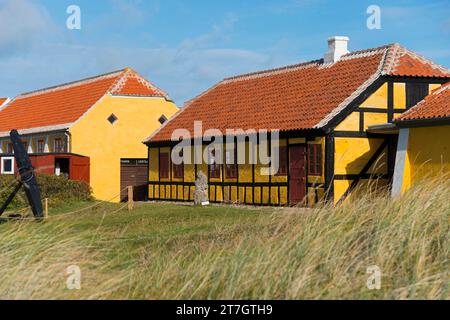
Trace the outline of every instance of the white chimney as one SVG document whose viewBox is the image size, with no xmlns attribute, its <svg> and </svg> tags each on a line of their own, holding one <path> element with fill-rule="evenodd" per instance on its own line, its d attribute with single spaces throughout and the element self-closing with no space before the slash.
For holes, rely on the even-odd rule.
<svg viewBox="0 0 450 320">
<path fill-rule="evenodd" d="M 324 63 L 334 63 L 338 61 L 342 56 L 348 53 L 349 53 L 348 48 L 348 44 L 349 38 L 345 36 L 333 36 L 335 37 L 330 37 L 328 40 L 328 50 L 325 55 L 324 58 Z"/>
</svg>

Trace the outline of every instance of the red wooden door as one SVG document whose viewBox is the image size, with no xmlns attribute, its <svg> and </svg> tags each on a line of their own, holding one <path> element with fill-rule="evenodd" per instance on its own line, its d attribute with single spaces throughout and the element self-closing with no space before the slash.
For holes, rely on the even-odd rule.
<svg viewBox="0 0 450 320">
<path fill-rule="evenodd" d="M 83 181 L 87 183 L 88 184 L 90 184 L 90 157 L 72 156 L 70 158 L 70 179 L 73 180 Z"/>
<path fill-rule="evenodd" d="M 305 146 L 289 146 L 289 166 L 290 170 L 289 175 L 290 179 L 289 186 L 290 204 L 299 204 L 303 203 L 305 198 L 306 192 L 306 173 L 305 164 L 306 150 Z"/>
</svg>

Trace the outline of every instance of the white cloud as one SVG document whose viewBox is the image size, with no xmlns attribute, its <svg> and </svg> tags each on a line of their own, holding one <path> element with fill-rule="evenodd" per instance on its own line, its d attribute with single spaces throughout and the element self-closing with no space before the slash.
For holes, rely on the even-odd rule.
<svg viewBox="0 0 450 320">
<path fill-rule="evenodd" d="M 130 48 L 119 45 L 107 45 L 103 43 L 96 45 L 73 45 L 69 38 L 59 37 L 57 41 L 52 42 L 48 40 L 34 44 L 29 50 L 0 59 L 0 96 L 15 94 L 119 69 L 129 66 L 166 91 L 180 105 L 227 76 L 269 68 L 289 62 L 288 56 L 292 53 L 288 49 L 286 44 L 276 43 L 271 47 L 260 50 L 249 50 L 227 47 L 227 41 L 231 38 L 235 26 L 238 21 L 238 17 L 229 13 L 221 22 L 212 26 L 209 32 L 183 40 L 177 45 L 169 47 L 152 47 Z M 41 24 L 36 24 L 43 28 L 52 23 L 46 19 L 40 19 Z M 28 41 L 33 42 L 34 37 Z M 299 54 L 294 54 L 297 59 Z"/>
<path fill-rule="evenodd" d="M 54 30 L 49 16 L 45 9 L 30 0 L 0 0 L 0 56 L 11 54 L 28 49 L 40 39 L 42 39 Z"/>
<path fill-rule="evenodd" d="M 224 42 L 230 40 L 229 33 L 233 30 L 234 26 L 238 21 L 238 17 L 233 14 L 227 14 L 227 15 L 221 24 L 217 24 L 213 25 L 211 30 L 206 33 L 193 38 L 188 38 L 183 41 L 180 46 L 180 50 L 189 50 L 207 47 L 211 46 L 213 43 Z"/>
</svg>

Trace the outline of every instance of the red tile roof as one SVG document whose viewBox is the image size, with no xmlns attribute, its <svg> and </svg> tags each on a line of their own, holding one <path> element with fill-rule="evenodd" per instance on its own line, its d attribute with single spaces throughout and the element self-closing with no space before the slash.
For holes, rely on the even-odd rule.
<svg viewBox="0 0 450 320">
<path fill-rule="evenodd" d="M 441 77 L 445 78 L 449 76 L 449 70 L 432 62 L 432 61 L 425 58 L 397 44 L 391 46 L 387 58 L 385 72 L 386 74 L 394 76 L 428 77 Z"/>
<path fill-rule="evenodd" d="M 193 137 L 193 121 L 202 121 L 203 130 L 211 128 L 220 129 L 224 134 L 226 129 L 248 129 L 287 130 L 320 128 L 324 126 L 372 83 L 382 75 L 429 77 L 450 77 L 450 71 L 396 44 L 386 46 L 346 54 L 335 64 L 324 64 L 323 60 L 319 60 L 291 66 L 234 77 L 226 79 L 192 100 L 158 130 L 148 138 L 146 142 L 165 141 L 171 140 L 172 131 L 179 128 L 188 129 Z"/>
<path fill-rule="evenodd" d="M 0 97 L 0 107 L 9 100 L 7 99 L 9 98 L 6 98 Z"/>
<path fill-rule="evenodd" d="M 450 118 L 450 82 L 435 90 L 423 100 L 403 114 L 398 118 L 397 117 L 397 122 L 401 122 L 415 120 L 439 119 L 446 118 Z"/>
<path fill-rule="evenodd" d="M 121 95 L 154 96 L 168 98 L 166 94 L 162 91 L 130 69 L 127 68 L 122 70 L 74 82 L 19 95 L 0 111 L 0 132 L 6 132 L 12 129 L 46 128 L 58 126 L 58 128 L 67 127 L 78 119 L 106 94 Z"/>
</svg>

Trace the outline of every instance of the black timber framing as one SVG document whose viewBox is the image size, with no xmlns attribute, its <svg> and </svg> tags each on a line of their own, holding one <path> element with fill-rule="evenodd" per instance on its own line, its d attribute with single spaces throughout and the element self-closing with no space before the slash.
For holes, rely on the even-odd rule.
<svg viewBox="0 0 450 320">
<path fill-rule="evenodd" d="M 148 163 L 147 164 L 146 181 L 149 181 L 150 179 L 150 166 L 149 168 L 150 161 L 150 148 L 147 148 L 147 159 Z M 147 188 L 146 197 L 145 201 L 148 201 L 150 193 L 149 188 Z"/>
<path fill-rule="evenodd" d="M 367 107 L 358 107 L 360 108 L 356 108 L 355 111 L 365 113 L 387 113 L 388 111 L 388 109 L 381 108 Z M 406 111 L 406 109 L 391 108 L 394 113 L 402 113 Z"/>
<path fill-rule="evenodd" d="M 368 98 L 386 82 L 399 83 L 419 83 L 438 84 L 442 84 L 447 83 L 450 79 L 450 77 L 445 78 L 431 77 L 408 77 L 386 76 L 381 76 L 374 81 L 358 96 L 354 99 L 338 114 L 323 128 L 327 130 L 333 129 L 349 115 L 354 111 L 358 109 L 360 104 Z M 404 109 L 394 109 L 394 112 L 404 112 Z M 362 109 L 367 109 L 365 108 L 359 108 Z"/>
<path fill-rule="evenodd" d="M 305 200 L 304 202 L 306 206 L 310 206 L 309 199 L 309 172 L 310 162 L 309 164 L 310 156 L 309 154 L 310 150 L 310 146 L 311 144 L 307 142 L 312 142 L 316 139 L 308 138 L 307 138 L 305 142 L 305 185 L 306 183 L 305 190 L 306 190 L 305 195 Z M 314 188 L 316 203 L 318 202 L 318 192 L 317 188 L 313 187 Z M 322 168 L 322 172 L 324 172 L 323 167 Z M 323 155 L 321 158 L 323 159 Z"/>
<path fill-rule="evenodd" d="M 269 173 L 269 182 L 268 199 L 268 203 L 270 206 L 272 202 L 271 199 L 271 195 L 272 183 L 272 179 L 271 170 Z M 269 139 L 268 142 L 268 150 L 269 156 L 271 159 L 271 139 Z"/>
<path fill-rule="evenodd" d="M 287 145 L 286 146 L 287 158 L 286 156 L 287 162 L 287 185 L 288 183 L 287 190 L 287 197 L 286 201 L 289 206 L 291 204 L 290 199 L 290 149 L 289 138 L 287 138 L 286 141 Z"/>
<path fill-rule="evenodd" d="M 363 179 L 367 175 L 368 171 L 381 155 L 388 145 L 390 141 L 390 138 L 386 138 L 381 144 L 369 160 L 365 165 L 361 171 L 355 178 L 349 187 L 344 193 L 337 203 L 337 204 L 341 204 L 347 197 L 356 187 L 361 179 Z"/>
<path fill-rule="evenodd" d="M 158 181 L 161 181 L 161 176 L 160 161 L 161 147 L 158 147 Z M 161 199 L 161 188 L 159 185 L 158 190 L 158 198 Z"/>
<path fill-rule="evenodd" d="M 386 136 L 387 135 L 376 133 L 371 133 L 355 131 L 335 131 L 334 133 L 334 137 L 339 138 L 382 138 Z"/>
<path fill-rule="evenodd" d="M 392 81 L 388 81 L 387 100 L 387 122 L 391 123 L 392 122 L 395 110 L 394 109 L 394 86 Z M 399 112 L 405 112 L 403 111 L 405 110 L 401 111 Z"/>
<path fill-rule="evenodd" d="M 347 118 L 350 114 L 358 109 L 360 104 L 364 102 L 368 98 L 377 90 L 383 85 L 386 80 L 382 77 L 380 77 L 371 84 L 358 96 L 354 99 L 343 109 L 332 119 L 325 125 L 325 130 L 334 130 L 337 125 Z M 363 107 L 359 109 L 364 109 Z"/>
<path fill-rule="evenodd" d="M 288 162 L 287 167 L 286 182 L 275 182 L 270 175 L 267 182 L 256 182 L 255 171 L 257 167 L 253 164 L 251 167 L 252 171 L 251 182 L 240 182 L 239 173 L 239 166 L 237 166 L 237 175 L 235 181 L 226 181 L 224 164 L 221 165 L 221 172 L 222 176 L 220 181 L 211 181 L 208 168 L 208 182 L 209 188 L 215 188 L 214 196 L 211 202 L 216 203 L 224 202 L 226 198 L 222 198 L 222 201 L 218 201 L 216 194 L 218 188 L 228 188 L 231 197 L 231 187 L 236 187 L 237 201 L 247 205 L 274 206 L 282 206 L 290 204 L 290 192 L 289 188 L 290 178 L 289 151 L 291 146 L 300 145 L 305 147 L 307 156 L 308 148 L 308 141 L 314 141 L 316 138 L 325 136 L 324 134 L 316 135 L 307 134 L 307 136 L 297 135 L 284 135 L 281 139 L 286 139 L 286 158 Z M 186 182 L 183 176 L 183 181 L 174 181 L 172 178 L 172 172 L 170 172 L 170 176 L 168 181 L 162 181 L 160 177 L 160 172 L 158 172 L 158 181 L 149 181 L 148 185 L 153 187 L 153 197 L 149 197 L 149 200 L 154 200 L 169 201 L 173 202 L 178 201 L 190 201 L 191 188 L 195 186 L 195 182 Z M 167 187 L 171 189 L 175 186 L 178 191 L 178 186 L 189 187 L 188 199 L 184 199 L 184 187 L 183 190 L 183 199 L 178 199 L 178 196 L 174 198 L 171 190 L 170 195 L 165 192 L 164 199 L 161 195 L 161 189 Z M 304 205 L 309 204 L 307 195 L 309 187 L 318 188 L 324 188 L 324 184 L 308 184 L 308 174 L 309 158 L 306 156 L 305 163 L 305 180 L 306 200 Z M 282 188 L 286 189 L 286 203 L 281 203 Z M 290 139 L 297 139 L 295 138 L 305 139 L 305 142 L 297 143 L 289 143 Z M 274 202 L 272 200 L 273 188 L 277 189 L 277 195 L 278 201 Z M 265 189 L 267 189 L 268 198 L 265 204 L 263 195 Z M 259 188 L 260 196 L 259 201 L 256 201 L 256 189 Z M 268 145 L 269 156 L 271 151 L 271 141 L 269 138 Z M 247 201 L 246 194 L 251 191 L 251 200 Z M 198 168 L 198 164 L 194 165 L 195 176 L 197 176 Z M 237 141 L 234 140 L 236 151 L 236 156 L 238 157 Z M 158 146 L 158 161 L 162 146 Z M 155 191 L 157 187 L 160 191 L 156 198 Z M 243 195 L 239 194 L 241 189 L 243 189 Z M 316 191 L 316 198 L 318 198 L 317 189 Z M 210 190 L 210 196 L 212 191 Z"/>
<path fill-rule="evenodd" d="M 334 132 L 330 131 L 332 132 L 328 133 L 325 139 L 325 198 L 327 201 L 334 202 L 334 176 L 335 154 L 335 137 Z"/>
<path fill-rule="evenodd" d="M 364 113 L 387 113 L 387 120 L 392 122 L 393 114 L 405 112 L 405 109 L 395 109 L 393 98 L 393 83 L 412 82 L 434 84 L 443 84 L 449 81 L 450 77 L 446 78 L 425 77 L 420 78 L 389 76 L 381 76 L 374 81 L 358 96 L 321 129 L 311 129 L 287 131 L 280 131 L 280 139 L 287 139 L 287 152 L 289 157 L 289 138 L 313 138 L 325 136 L 325 156 L 324 163 L 325 183 L 323 186 L 325 189 L 325 195 L 327 200 L 334 201 L 334 190 L 333 181 L 345 178 L 359 178 L 352 175 L 334 175 L 335 147 L 335 137 L 364 138 L 387 138 L 383 135 L 364 132 Z M 388 109 L 358 107 L 365 100 L 387 81 L 388 85 Z M 254 174 L 256 168 L 252 165 L 252 182 L 247 186 L 252 188 L 252 199 L 251 204 L 255 204 L 255 188 L 260 187 L 261 196 L 259 205 L 271 205 L 271 187 L 276 185 L 269 176 L 268 186 L 257 182 L 256 184 Z M 360 126 L 359 131 L 334 131 L 335 127 L 354 111 L 360 112 Z M 393 122 L 400 127 L 413 127 L 427 125 L 445 125 L 450 124 L 450 118 L 435 119 L 429 120 Z M 247 184 L 239 182 L 239 166 L 237 166 L 237 178 L 235 182 L 219 182 L 223 187 L 229 186 L 231 195 L 231 186 L 235 186 L 237 193 L 237 199 L 240 200 L 240 188 Z M 178 143 L 177 141 L 162 141 L 158 142 L 150 142 L 146 143 L 148 147 L 157 147 L 174 145 Z M 278 185 L 278 187 L 287 187 L 287 202 L 290 203 L 290 195 L 289 186 L 290 178 L 289 165 L 288 163 L 287 174 L 287 182 L 283 185 Z M 263 186 L 269 187 L 269 198 L 268 204 L 263 204 Z M 310 184 L 306 179 L 306 194 L 308 194 L 308 187 L 317 187 L 317 184 Z M 360 179 L 364 179 L 369 176 L 365 173 L 360 175 Z M 210 185 L 215 185 L 217 182 L 210 182 L 209 173 L 208 169 L 208 180 Z M 306 158 L 306 170 L 307 170 L 309 158 Z M 197 165 L 195 165 L 195 178 L 197 175 Z M 222 181 L 224 180 L 224 172 L 222 167 Z M 380 176 L 386 179 L 386 174 Z M 161 192 L 159 192 L 159 198 L 161 198 Z"/>
<path fill-rule="evenodd" d="M 443 84 L 447 83 L 450 79 L 450 75 L 449 77 L 419 77 L 397 76 L 383 76 L 382 78 L 386 81 L 391 81 L 397 83 L 418 83 L 439 84 Z"/>
<path fill-rule="evenodd" d="M 169 154 L 168 158 L 169 164 L 169 178 L 170 182 L 174 182 L 173 181 L 172 176 L 173 174 L 172 169 L 172 163 L 171 159 L 172 147 L 170 147 L 169 150 Z M 172 197 L 172 183 L 171 183 L 169 187 L 170 197 L 171 199 Z"/>
<path fill-rule="evenodd" d="M 391 175 L 387 174 L 383 174 L 377 173 L 371 174 L 367 173 L 365 174 L 338 174 L 334 175 L 334 180 L 347 180 L 366 179 L 374 178 L 379 179 L 389 179 Z"/>
</svg>

